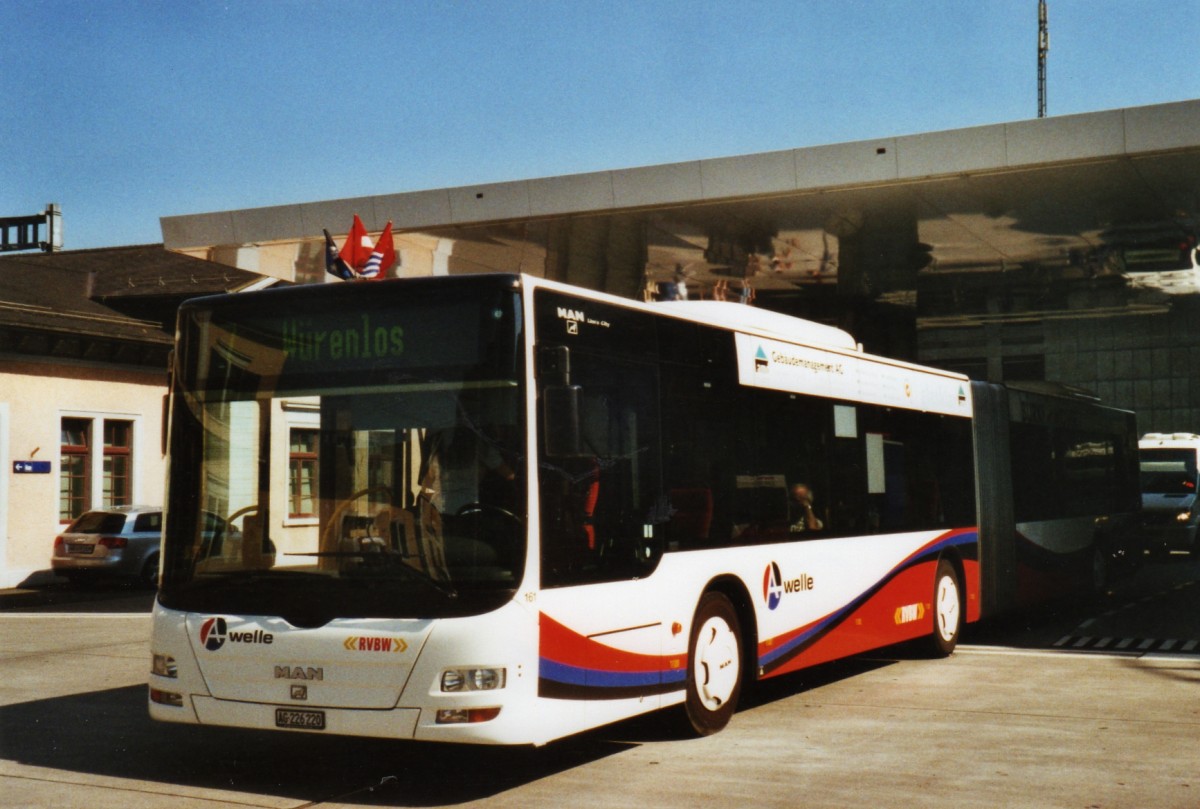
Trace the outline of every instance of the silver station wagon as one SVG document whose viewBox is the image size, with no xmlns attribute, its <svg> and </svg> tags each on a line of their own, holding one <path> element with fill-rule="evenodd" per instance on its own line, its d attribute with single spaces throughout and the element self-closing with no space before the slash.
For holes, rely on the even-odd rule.
<svg viewBox="0 0 1200 809">
<path fill-rule="evenodd" d="M 55 539 L 51 565 L 56 574 L 66 577 L 74 583 L 103 576 L 133 577 L 149 587 L 157 583 L 162 526 L 162 508 L 147 506 L 123 506 L 85 512 L 73 522 Z"/>
</svg>

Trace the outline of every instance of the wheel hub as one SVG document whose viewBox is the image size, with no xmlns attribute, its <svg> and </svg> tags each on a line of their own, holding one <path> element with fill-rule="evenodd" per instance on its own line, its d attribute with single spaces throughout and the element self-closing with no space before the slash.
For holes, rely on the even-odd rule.
<svg viewBox="0 0 1200 809">
<path fill-rule="evenodd" d="M 960 607 L 957 589 L 953 580 L 949 577 L 944 577 L 939 580 L 937 588 L 935 610 L 938 631 L 943 639 L 950 640 L 954 635 L 959 622 L 959 613 Z"/>
<path fill-rule="evenodd" d="M 723 620 L 713 616 L 704 623 L 697 638 L 695 674 L 697 691 L 705 707 L 710 710 L 716 710 L 731 699 L 738 682 L 739 666 L 736 637 L 730 626 Z"/>
</svg>

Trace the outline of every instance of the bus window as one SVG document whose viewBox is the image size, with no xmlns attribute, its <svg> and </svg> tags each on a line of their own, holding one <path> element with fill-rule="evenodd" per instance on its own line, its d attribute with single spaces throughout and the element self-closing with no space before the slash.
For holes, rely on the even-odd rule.
<svg viewBox="0 0 1200 809">
<path fill-rule="evenodd" d="M 971 432 L 968 424 L 950 417 L 899 409 L 864 406 L 860 408 L 860 424 L 864 432 L 866 446 L 859 450 L 865 458 L 865 524 L 858 532 L 894 532 L 931 529 L 973 523 L 975 519 Z"/>
<path fill-rule="evenodd" d="M 1197 488 L 1197 455 L 1194 449 L 1154 449 L 1141 449 L 1140 471 L 1141 475 L 1141 492 L 1153 494 L 1184 495 L 1195 495 Z"/>
<path fill-rule="evenodd" d="M 831 487 L 829 452 L 833 423 L 833 408 L 828 401 L 790 393 L 748 389 L 743 391 L 740 410 L 733 421 L 736 471 L 732 537 L 734 544 L 786 541 L 824 536 L 837 529 L 829 507 L 837 493 Z M 816 520 L 811 523 L 798 512 L 798 504 L 793 504 L 792 489 L 797 486 L 805 487 Z"/>
<path fill-rule="evenodd" d="M 544 587 L 641 577 L 653 569 L 660 555 L 659 543 L 670 514 L 662 492 L 659 458 L 657 388 L 653 366 L 575 353 L 571 354 L 571 382 L 582 390 L 580 422 L 583 454 L 575 458 L 551 458 L 542 453 L 540 479 Z"/>
<path fill-rule="evenodd" d="M 666 538 L 668 550 L 688 550 L 725 545 L 730 542 L 731 490 L 734 484 L 732 446 L 735 436 L 730 426 L 733 422 L 730 412 L 731 392 L 712 371 L 691 366 L 663 365 L 662 370 L 663 451 L 664 477 L 668 508 Z"/>
</svg>

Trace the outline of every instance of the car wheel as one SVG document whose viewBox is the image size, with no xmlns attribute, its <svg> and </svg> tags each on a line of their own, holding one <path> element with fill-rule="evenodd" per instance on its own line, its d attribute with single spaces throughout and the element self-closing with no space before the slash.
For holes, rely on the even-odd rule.
<svg viewBox="0 0 1200 809">
<path fill-rule="evenodd" d="M 693 733 L 703 736 L 718 732 L 727 725 L 735 710 L 741 688 L 742 644 L 737 613 L 727 597 L 717 592 L 709 592 L 702 597 L 697 608 L 690 637 L 686 689 L 685 712 Z"/>
<path fill-rule="evenodd" d="M 140 582 L 146 587 L 156 588 L 158 583 L 159 563 L 159 555 L 156 553 L 148 557 L 142 567 L 139 577 Z"/>
</svg>

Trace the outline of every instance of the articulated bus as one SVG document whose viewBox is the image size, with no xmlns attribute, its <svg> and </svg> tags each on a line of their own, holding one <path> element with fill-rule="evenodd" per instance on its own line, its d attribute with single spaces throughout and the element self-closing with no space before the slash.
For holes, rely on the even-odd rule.
<svg viewBox="0 0 1200 809">
<path fill-rule="evenodd" d="M 842 330 L 727 302 L 640 303 L 526 276 L 482 275 L 307 286 L 191 301 L 180 312 L 170 405 L 169 486 L 160 587 L 154 612 L 149 707 L 155 720 L 452 742 L 536 744 L 671 705 L 684 728 L 705 735 L 727 724 L 745 685 L 900 641 L 924 642 L 935 656 L 952 652 L 965 621 L 1098 585 L 1120 550 L 1111 525 L 1137 505 L 1136 433 L 1131 415 L 1076 398 L 971 382 L 964 376 L 868 355 Z"/>
</svg>

